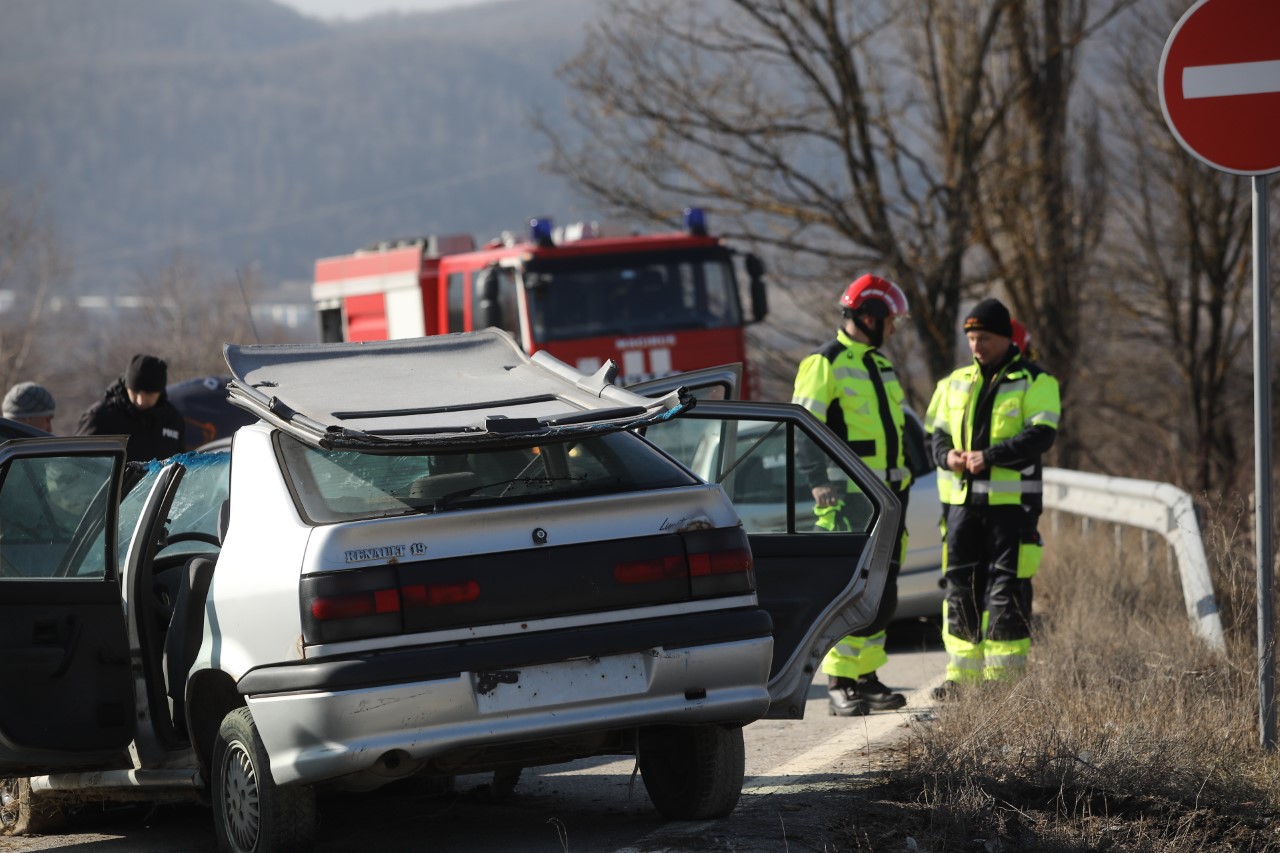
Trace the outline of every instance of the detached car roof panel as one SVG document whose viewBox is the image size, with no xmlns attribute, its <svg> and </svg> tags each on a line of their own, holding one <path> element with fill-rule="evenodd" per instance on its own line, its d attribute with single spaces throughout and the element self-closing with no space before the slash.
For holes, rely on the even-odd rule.
<svg viewBox="0 0 1280 853">
<path fill-rule="evenodd" d="M 487 329 L 481 331 L 392 341 L 290 345 L 225 345 L 223 354 L 234 377 L 227 387 L 230 401 L 309 444 L 326 449 L 390 449 L 552 438 L 572 434 L 624 429 L 666 419 L 691 406 L 693 399 L 683 388 L 653 400 L 611 384 L 617 368 L 611 362 L 589 377 L 541 351 L 530 358 L 506 331 Z"/>
</svg>

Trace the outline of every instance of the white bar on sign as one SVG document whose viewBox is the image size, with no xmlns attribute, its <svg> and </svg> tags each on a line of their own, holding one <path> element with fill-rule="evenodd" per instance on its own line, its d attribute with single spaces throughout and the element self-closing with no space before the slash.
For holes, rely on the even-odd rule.
<svg viewBox="0 0 1280 853">
<path fill-rule="evenodd" d="M 1191 99 L 1273 93 L 1280 92 L 1280 60 L 1191 67 L 1184 68 L 1182 84 L 1184 98 Z"/>
<path fill-rule="evenodd" d="M 601 360 L 597 357 L 585 357 L 577 359 L 576 366 L 578 371 L 588 375 L 594 374 L 601 367 Z"/>
<path fill-rule="evenodd" d="M 649 358 L 651 369 L 654 374 L 659 376 L 673 372 L 671 364 L 671 349 L 663 348 L 650 349 Z"/>
</svg>

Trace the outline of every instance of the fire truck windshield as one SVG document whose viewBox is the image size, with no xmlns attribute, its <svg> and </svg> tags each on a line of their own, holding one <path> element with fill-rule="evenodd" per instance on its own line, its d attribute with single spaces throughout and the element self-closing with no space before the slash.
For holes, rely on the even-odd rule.
<svg viewBox="0 0 1280 853">
<path fill-rule="evenodd" d="M 536 343 L 667 331 L 731 327 L 742 325 L 741 311 L 731 264 L 726 254 L 688 253 L 579 257 L 569 261 L 531 261 L 524 273 L 533 335 Z"/>
</svg>

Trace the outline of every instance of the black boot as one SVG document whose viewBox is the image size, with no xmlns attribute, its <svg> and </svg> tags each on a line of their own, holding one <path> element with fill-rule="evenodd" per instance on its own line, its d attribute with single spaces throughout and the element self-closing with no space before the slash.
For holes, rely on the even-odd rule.
<svg viewBox="0 0 1280 853">
<path fill-rule="evenodd" d="M 880 682 L 874 672 L 859 677 L 854 689 L 870 709 L 880 711 L 901 709 L 907 703 L 904 694 L 892 692 Z"/>
<path fill-rule="evenodd" d="M 847 717 L 868 715 L 870 709 L 867 703 L 859 694 L 856 688 L 856 683 L 851 679 L 835 677 L 829 679 L 828 686 L 829 705 L 828 714 L 832 716 L 843 716 Z"/>
<path fill-rule="evenodd" d="M 960 690 L 960 686 L 956 681 L 948 679 L 931 691 L 932 698 L 936 701 L 943 702 L 956 699 Z"/>
</svg>

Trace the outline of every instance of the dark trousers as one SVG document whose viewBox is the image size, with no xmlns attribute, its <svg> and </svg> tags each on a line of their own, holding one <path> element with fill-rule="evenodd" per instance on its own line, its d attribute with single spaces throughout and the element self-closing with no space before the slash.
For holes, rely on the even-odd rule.
<svg viewBox="0 0 1280 853">
<path fill-rule="evenodd" d="M 1029 638 L 1032 603 L 1032 579 L 1018 577 L 1019 553 L 1024 543 L 1038 544 L 1037 514 L 1021 506 L 964 506 L 949 506 L 947 518 L 947 556 L 946 585 L 948 633 L 975 645 L 983 641 L 982 618 L 984 610 L 989 615 L 985 639 L 1010 641 Z"/>
</svg>

